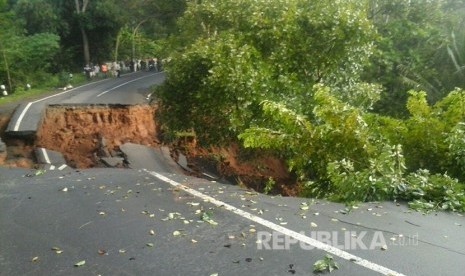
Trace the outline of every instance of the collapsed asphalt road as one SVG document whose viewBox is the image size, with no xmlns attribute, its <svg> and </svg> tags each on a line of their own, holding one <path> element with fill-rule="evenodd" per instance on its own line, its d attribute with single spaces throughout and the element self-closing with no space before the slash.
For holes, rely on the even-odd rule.
<svg viewBox="0 0 465 276">
<path fill-rule="evenodd" d="M 37 172 L 23 169 L 11 169 L 3 167 L 0 171 L 0 249 L 0 275 L 217 275 L 313 275 L 313 264 L 329 253 L 340 266 L 331 275 L 462 275 L 465 261 L 465 236 L 463 216 L 441 213 L 424 215 L 390 203 L 363 204 L 348 212 L 343 205 L 301 198 L 272 197 L 245 190 L 236 186 L 189 177 L 176 173 L 146 171 L 142 169 L 96 169 Z"/>
<path fill-rule="evenodd" d="M 0 275 L 313 275 L 313 263 L 330 255 L 339 266 L 331 275 L 462 275 L 465 261 L 465 220 L 461 214 L 437 212 L 426 215 L 410 210 L 403 205 L 383 202 L 361 204 L 350 210 L 343 205 L 303 198 L 275 197 L 260 194 L 226 183 L 184 176 L 179 167 L 162 148 L 154 149 L 131 143 L 123 143 L 122 148 L 129 165 L 127 169 L 76 169 L 60 166 L 56 169 L 37 170 L 0 167 Z M 102 94 L 107 90 L 114 91 L 108 88 L 67 95 L 68 99 Z M 29 105 L 28 111 L 38 103 L 51 104 L 46 100 Z M 20 109 L 20 116 L 14 116 L 15 127 L 24 109 Z M 28 117 L 24 114 L 19 126 L 24 125 Z M 147 93 L 142 89 L 139 95 Z"/>
<path fill-rule="evenodd" d="M 37 130 L 39 126 L 44 112 L 48 105 L 102 105 L 131 105 L 143 103 L 147 103 L 150 93 L 150 87 L 161 83 L 164 79 L 164 73 L 155 73 L 140 71 L 141 72 L 127 74 L 118 79 L 105 79 L 93 82 L 40 99 L 27 103 L 21 104 L 14 113 L 6 130 L 9 135 L 18 136 L 22 136 L 33 135 Z"/>
<path fill-rule="evenodd" d="M 150 103 L 151 86 L 161 83 L 164 79 L 164 73 L 138 72 L 124 75 L 120 78 L 110 78 L 96 81 L 91 83 L 19 105 L 13 113 L 5 130 L 6 151 L 0 150 L 0 165 L 27 167 L 39 166 L 48 169 L 55 167 L 60 168 L 65 165 L 80 168 L 115 166 L 120 167 L 123 156 L 117 147 L 127 142 L 137 143 L 148 146 L 156 146 L 159 142 L 157 141 L 156 124 L 154 120 L 155 105 Z M 0 119 L 0 128 L 5 123 Z M 65 158 L 68 163 L 60 162 Z"/>
</svg>

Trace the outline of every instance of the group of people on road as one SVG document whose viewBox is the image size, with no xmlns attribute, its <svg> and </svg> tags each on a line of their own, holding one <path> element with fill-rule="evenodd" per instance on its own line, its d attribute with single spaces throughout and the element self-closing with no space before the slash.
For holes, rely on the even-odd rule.
<svg viewBox="0 0 465 276">
<path fill-rule="evenodd" d="M 91 79 L 95 77 L 99 77 L 106 78 L 110 76 L 115 77 L 120 77 L 122 72 L 129 71 L 133 72 L 142 70 L 147 71 L 153 71 L 158 72 L 162 71 L 161 63 L 158 58 L 148 58 L 139 60 L 122 62 L 106 62 L 99 64 L 101 65 L 90 63 L 92 64 L 87 64 L 84 68 L 84 72 L 87 78 Z"/>
<path fill-rule="evenodd" d="M 157 59 L 159 58 L 148 58 L 144 60 L 140 60 L 139 62 L 141 70 L 149 71 L 153 71 L 157 72 L 161 71 L 161 62 Z"/>
<path fill-rule="evenodd" d="M 84 68 L 84 72 L 87 78 L 91 79 L 95 77 L 99 77 L 106 78 L 110 76 L 119 78 L 121 75 L 121 71 L 124 70 L 128 70 L 128 69 L 124 64 L 123 62 L 106 62 L 99 65 L 97 64 L 87 64 Z"/>
</svg>

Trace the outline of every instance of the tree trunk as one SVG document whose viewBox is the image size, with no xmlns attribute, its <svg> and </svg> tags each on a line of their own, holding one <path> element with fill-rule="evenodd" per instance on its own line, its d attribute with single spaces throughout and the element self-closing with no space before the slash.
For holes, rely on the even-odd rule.
<svg viewBox="0 0 465 276">
<path fill-rule="evenodd" d="M 147 19 L 143 19 L 145 20 L 140 21 L 137 25 L 133 30 L 132 37 L 132 60 L 135 65 L 135 38 L 139 28 Z M 134 72 L 136 71 L 136 67 L 134 64 Z"/>
<path fill-rule="evenodd" d="M 86 65 L 90 65 L 90 60 L 89 43 L 87 34 L 85 28 L 82 26 L 80 26 L 80 30 L 82 35 L 83 45 L 84 60 Z M 89 2 L 89 0 L 82 0 L 82 6 L 80 0 L 75 0 L 76 13 L 78 14 L 85 13 Z"/>
<path fill-rule="evenodd" d="M 115 48 L 114 61 L 117 62 L 118 60 L 118 54 L 120 42 L 121 36 L 121 30 L 120 30 L 117 35 Z"/>
<path fill-rule="evenodd" d="M 0 40 L 0 46 L 2 51 L 2 55 L 4 60 L 5 66 L 5 70 L 7 74 L 7 80 L 8 84 L 7 84 L 10 90 L 9 92 L 12 93 L 13 91 L 12 83 L 11 78 L 10 71 L 6 55 L 5 50 Z"/>
<path fill-rule="evenodd" d="M 88 39 L 87 34 L 84 28 L 81 27 L 81 30 L 83 42 L 83 48 L 85 64 L 88 65 L 90 65 L 90 56 L 89 47 L 89 43 Z"/>
</svg>

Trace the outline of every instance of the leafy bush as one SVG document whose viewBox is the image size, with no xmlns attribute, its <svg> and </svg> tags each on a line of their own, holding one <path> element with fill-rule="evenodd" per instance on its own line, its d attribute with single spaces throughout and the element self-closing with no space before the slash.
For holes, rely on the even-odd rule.
<svg viewBox="0 0 465 276">
<path fill-rule="evenodd" d="M 447 123 L 455 123 L 459 118 L 456 113 L 458 109 L 449 104 L 462 97 L 460 91 L 455 91 L 443 101 L 434 106 L 429 106 L 424 99 L 424 93 L 411 92 L 409 107 L 413 116 L 403 120 L 396 119 L 365 112 L 338 100 L 331 92 L 329 88 L 319 85 L 315 89 L 313 100 L 316 104 L 310 119 L 289 109 L 282 104 L 266 101 L 262 103 L 263 112 L 267 117 L 266 124 L 249 128 L 239 135 L 246 147 L 272 148 L 281 152 L 286 159 L 289 169 L 297 173 L 302 184 L 303 192 L 306 196 L 323 196 L 334 200 L 346 202 L 400 199 L 411 201 L 411 207 L 423 209 L 465 210 L 464 187 L 457 179 L 443 173 L 449 170 L 456 173 L 453 177 L 460 177 L 465 155 L 465 147 L 464 124 L 459 122 L 452 129 Z M 417 153 L 404 157 L 404 146 Z M 434 168 L 437 172 L 431 174 L 425 167 Z"/>
<path fill-rule="evenodd" d="M 289 170 L 295 173 L 305 195 L 322 196 L 341 201 L 361 201 L 395 199 L 403 199 L 429 203 L 434 202 L 433 206 L 450 210 L 463 210 L 463 186 L 459 181 L 465 181 L 462 169 L 465 162 L 465 140 L 464 135 L 465 93 L 458 89 L 434 105 L 429 105 L 425 92 L 409 91 L 407 103 L 408 114 L 403 119 L 378 115 L 371 110 L 382 93 L 379 85 L 361 82 L 360 74 L 372 50 L 373 29 L 365 14 L 364 1 L 314 1 L 292 0 L 252 1 L 220 1 L 206 0 L 201 2 L 190 2 L 181 23 L 187 31 L 182 50 L 174 54 L 166 67 L 168 74 L 165 84 L 157 91 L 165 129 L 173 133 L 186 131 L 194 133 L 200 143 L 213 144 L 242 140 L 244 147 L 271 149 L 285 159 Z M 267 191 L 276 184 L 270 180 L 267 185 Z"/>
<path fill-rule="evenodd" d="M 171 61 L 167 64 L 168 78 L 165 84 L 157 92 L 162 108 L 171 112 L 171 117 L 163 120 L 171 131 L 182 131 L 192 128 L 203 143 L 217 143 L 236 136 L 252 125 L 263 121 L 260 103 L 265 100 L 280 102 L 304 115 L 309 115 L 314 105 L 311 101 L 314 84 L 324 80 L 329 83 L 337 80 L 339 88 L 350 81 L 355 83 L 362 66 L 354 66 L 366 60 L 371 48 L 372 28 L 363 11 L 363 3 L 354 0 L 329 2 L 296 0 L 251 1 L 217 1 L 207 0 L 200 3 L 194 2 L 190 3 L 184 17 L 180 20 L 182 28 L 191 31 L 186 36 L 187 40 L 193 42 L 182 48 L 181 54 L 173 54 Z"/>
<path fill-rule="evenodd" d="M 402 188 L 405 184 L 403 176 L 405 169 L 404 160 L 400 145 L 394 146 L 384 145 L 377 157 L 369 159 L 370 163 L 368 168 L 355 171 L 353 163 L 344 159 L 339 161 L 328 164 L 328 175 L 332 184 L 332 198 L 341 201 L 349 202 L 356 201 L 374 201 L 390 199 L 395 196 L 401 193 Z"/>
<path fill-rule="evenodd" d="M 465 186 L 446 174 L 437 174 L 431 175 L 429 171 L 425 170 L 420 170 L 417 172 L 409 174 L 406 178 L 408 185 L 401 195 L 400 197 L 410 201 L 409 205 L 413 208 L 426 210 L 437 209 L 456 211 L 465 211 Z"/>
</svg>

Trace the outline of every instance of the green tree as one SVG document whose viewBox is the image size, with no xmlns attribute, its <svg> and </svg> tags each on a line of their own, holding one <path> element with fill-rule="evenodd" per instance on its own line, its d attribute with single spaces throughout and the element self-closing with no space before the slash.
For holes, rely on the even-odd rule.
<svg viewBox="0 0 465 276">
<path fill-rule="evenodd" d="M 11 41 L 14 36 L 16 30 L 17 30 L 16 26 L 13 22 L 13 15 L 11 12 L 5 11 L 6 4 L 6 0 L 0 0 L 0 46 L 1 56 L 0 63 L 1 67 L 0 68 L 1 84 L 6 85 L 11 92 L 13 87 L 13 83 L 11 73 L 10 65 L 12 62 L 11 53 L 12 49 L 7 46 L 5 42 Z"/>
<path fill-rule="evenodd" d="M 56 34 L 46 33 L 38 33 L 31 35 L 26 35 L 22 33 L 24 21 L 12 21 L 16 17 L 12 9 L 8 12 L 3 13 L 1 17 L 0 46 L 2 57 L 0 61 L 0 74 L 7 83 L 10 92 L 14 92 L 17 87 L 21 87 L 27 83 L 39 83 L 47 80 L 49 76 L 48 73 L 54 58 L 59 49 L 59 38 Z"/>
<path fill-rule="evenodd" d="M 82 2 L 79 0 L 75 0 L 75 5 L 76 9 L 75 11 L 79 20 L 79 27 L 82 37 L 82 44 L 85 64 L 90 64 L 89 39 L 88 38 L 86 25 L 85 27 L 84 23 L 86 18 L 87 7 L 89 3 L 89 0 L 82 0 Z"/>
<path fill-rule="evenodd" d="M 358 82 L 358 75 L 371 50 L 372 30 L 363 8 L 364 3 L 359 1 L 333 1 L 329 2 L 294 0 L 275 0 L 273 1 L 190 1 L 184 17 L 180 21 L 180 28 L 187 31 L 179 54 L 173 54 L 171 64 L 168 64 L 168 79 L 159 94 L 163 107 L 173 113 L 166 121 L 173 131 L 193 128 L 201 140 L 212 142 L 224 140 L 236 136 L 252 124 L 258 123 L 262 120 L 260 102 L 267 99 L 282 103 L 298 112 L 308 116 L 314 106 L 311 100 L 314 83 L 322 82 L 335 87 L 334 92 L 340 97 L 347 96 L 343 88 L 347 85 Z"/>
<path fill-rule="evenodd" d="M 50 1 L 46 0 L 19 0 L 14 7 L 14 11 L 18 19 L 23 22 L 22 24 L 26 30 L 26 34 L 31 35 L 38 33 L 51 33 L 58 34 L 60 27 L 60 23 L 59 16 Z"/>
<path fill-rule="evenodd" d="M 154 41 L 167 37 L 169 33 L 175 32 L 174 22 L 176 18 L 181 15 L 184 10 L 186 1 L 178 0 L 153 0 L 149 1 L 143 0 L 133 1 L 125 0 L 118 3 L 120 7 L 122 20 L 125 22 L 119 31 L 115 47 L 115 56 L 118 56 L 118 51 L 123 47 L 123 56 L 130 58 L 131 60 L 142 59 L 159 55 L 161 51 L 160 44 Z M 125 49 L 131 49 L 129 54 L 125 53 Z"/>
<path fill-rule="evenodd" d="M 406 114 L 405 104 L 408 97 L 407 91 L 413 89 L 426 91 L 428 102 L 436 102 L 456 87 L 464 87 L 465 83 L 460 63 L 463 65 L 461 56 L 463 51 L 459 47 L 463 38 L 463 15 L 465 4 L 464 0 L 439 0 L 435 1 L 423 0 L 414 1 L 392 0 L 369 0 L 368 15 L 376 27 L 379 37 L 375 42 L 376 50 L 371 59 L 369 70 L 366 72 L 365 79 L 370 82 L 377 82 L 385 88 L 381 101 L 376 105 L 376 110 L 389 114 Z"/>
</svg>

